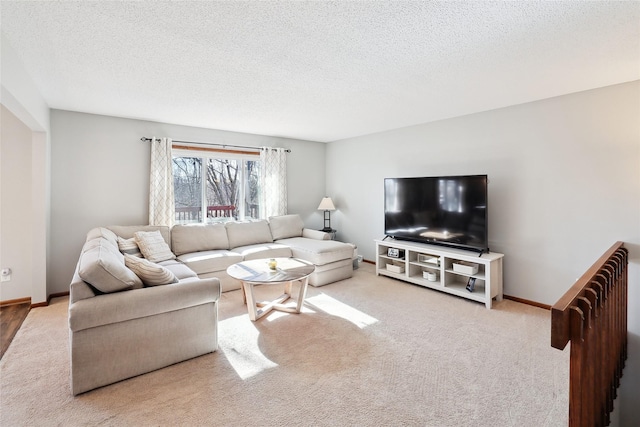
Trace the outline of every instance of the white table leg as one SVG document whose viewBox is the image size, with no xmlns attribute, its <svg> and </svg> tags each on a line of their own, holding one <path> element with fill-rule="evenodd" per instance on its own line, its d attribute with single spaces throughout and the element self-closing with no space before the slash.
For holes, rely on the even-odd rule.
<svg viewBox="0 0 640 427">
<path fill-rule="evenodd" d="M 308 283 L 308 276 L 301 280 L 300 281 L 300 288 L 298 297 L 297 301 L 296 312 L 300 313 L 306 296 L 306 292 Z"/>
<path fill-rule="evenodd" d="M 292 286 L 293 282 L 291 281 L 287 282 L 286 281 L 285 287 L 285 291 L 284 289 L 285 294 L 291 297 L 292 291 Z"/>
<path fill-rule="evenodd" d="M 250 320 L 255 321 L 258 317 L 257 308 L 254 295 L 253 288 L 253 283 L 247 283 L 243 282 L 244 293 L 250 319 Z"/>
</svg>

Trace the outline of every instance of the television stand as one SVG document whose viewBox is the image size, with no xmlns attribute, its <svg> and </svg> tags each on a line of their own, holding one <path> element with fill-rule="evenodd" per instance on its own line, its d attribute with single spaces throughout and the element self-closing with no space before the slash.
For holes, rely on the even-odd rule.
<svg viewBox="0 0 640 427">
<path fill-rule="evenodd" d="M 478 254 L 469 251 L 395 239 L 385 239 L 376 241 L 376 275 L 383 275 L 425 287 L 483 303 L 490 310 L 494 298 L 498 301 L 502 301 L 503 293 L 503 279 L 502 264 L 504 255 L 496 252 Z M 390 257 L 388 249 L 398 249 L 401 254 L 404 250 L 404 257 Z"/>
</svg>

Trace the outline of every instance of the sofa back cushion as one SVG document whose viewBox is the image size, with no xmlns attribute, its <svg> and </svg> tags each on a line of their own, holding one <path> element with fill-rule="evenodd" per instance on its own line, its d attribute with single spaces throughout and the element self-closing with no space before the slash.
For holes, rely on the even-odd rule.
<svg viewBox="0 0 640 427">
<path fill-rule="evenodd" d="M 274 240 L 296 237 L 301 237 L 303 232 L 304 224 L 299 215 L 295 214 L 288 215 L 269 217 L 269 224 L 271 233 Z"/>
<path fill-rule="evenodd" d="M 229 241 L 227 237 L 227 231 L 223 224 L 195 224 L 191 225 L 176 225 L 171 229 L 172 249 L 177 256 L 188 253 L 210 250 L 225 249 L 229 249 Z"/>
<path fill-rule="evenodd" d="M 105 238 L 100 237 L 86 242 L 82 252 L 78 267 L 78 273 L 81 278 L 99 291 L 105 293 L 115 292 L 137 288 L 141 288 L 143 286 L 142 282 L 135 273 L 125 266 L 124 257 L 114 245 Z"/>
<path fill-rule="evenodd" d="M 103 238 L 117 246 L 117 235 L 112 231 L 107 228 L 103 227 L 97 227 L 90 230 L 87 234 L 85 241 L 86 242 L 99 238 Z"/>
<path fill-rule="evenodd" d="M 242 246 L 246 246 L 254 244 L 265 243 L 272 243 L 273 239 L 271 233 L 268 222 L 265 219 L 260 221 L 250 222 L 230 222 L 225 224 L 226 229 L 229 242 L 229 246 L 231 249 Z"/>
<path fill-rule="evenodd" d="M 148 232 L 158 230 L 167 244 L 170 244 L 170 228 L 167 226 L 138 225 L 137 225 L 135 226 L 108 226 L 107 228 L 117 235 L 125 239 L 129 239 L 134 237 L 135 232 L 142 231 Z"/>
</svg>

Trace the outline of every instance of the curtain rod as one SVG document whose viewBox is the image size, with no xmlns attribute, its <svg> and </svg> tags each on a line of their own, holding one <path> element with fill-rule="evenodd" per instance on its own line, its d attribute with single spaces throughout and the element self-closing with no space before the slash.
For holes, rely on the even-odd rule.
<svg viewBox="0 0 640 427">
<path fill-rule="evenodd" d="M 172 142 L 179 143 L 193 144 L 202 145 L 209 145 L 220 146 L 224 148 L 229 147 L 246 149 L 250 149 L 260 151 L 263 149 L 260 147 L 245 146 L 237 145 L 232 145 L 228 144 L 212 143 L 196 142 L 190 141 L 172 140 Z M 153 139 L 146 137 L 141 137 L 140 140 L 144 142 L 149 142 Z M 290 154 L 291 150 L 290 149 L 286 149 L 285 152 Z"/>
</svg>

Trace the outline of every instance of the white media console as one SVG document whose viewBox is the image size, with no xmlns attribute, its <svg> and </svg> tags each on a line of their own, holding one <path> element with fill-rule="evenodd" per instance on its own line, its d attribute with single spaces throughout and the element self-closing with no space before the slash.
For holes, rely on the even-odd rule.
<svg viewBox="0 0 640 427">
<path fill-rule="evenodd" d="M 383 275 L 483 303 L 490 309 L 494 298 L 498 301 L 502 301 L 503 293 L 503 281 L 502 262 L 504 255 L 493 252 L 480 254 L 469 251 L 387 238 L 383 240 L 376 240 L 376 275 Z M 389 256 L 389 248 L 394 252 L 398 252 L 401 256 Z"/>
</svg>

